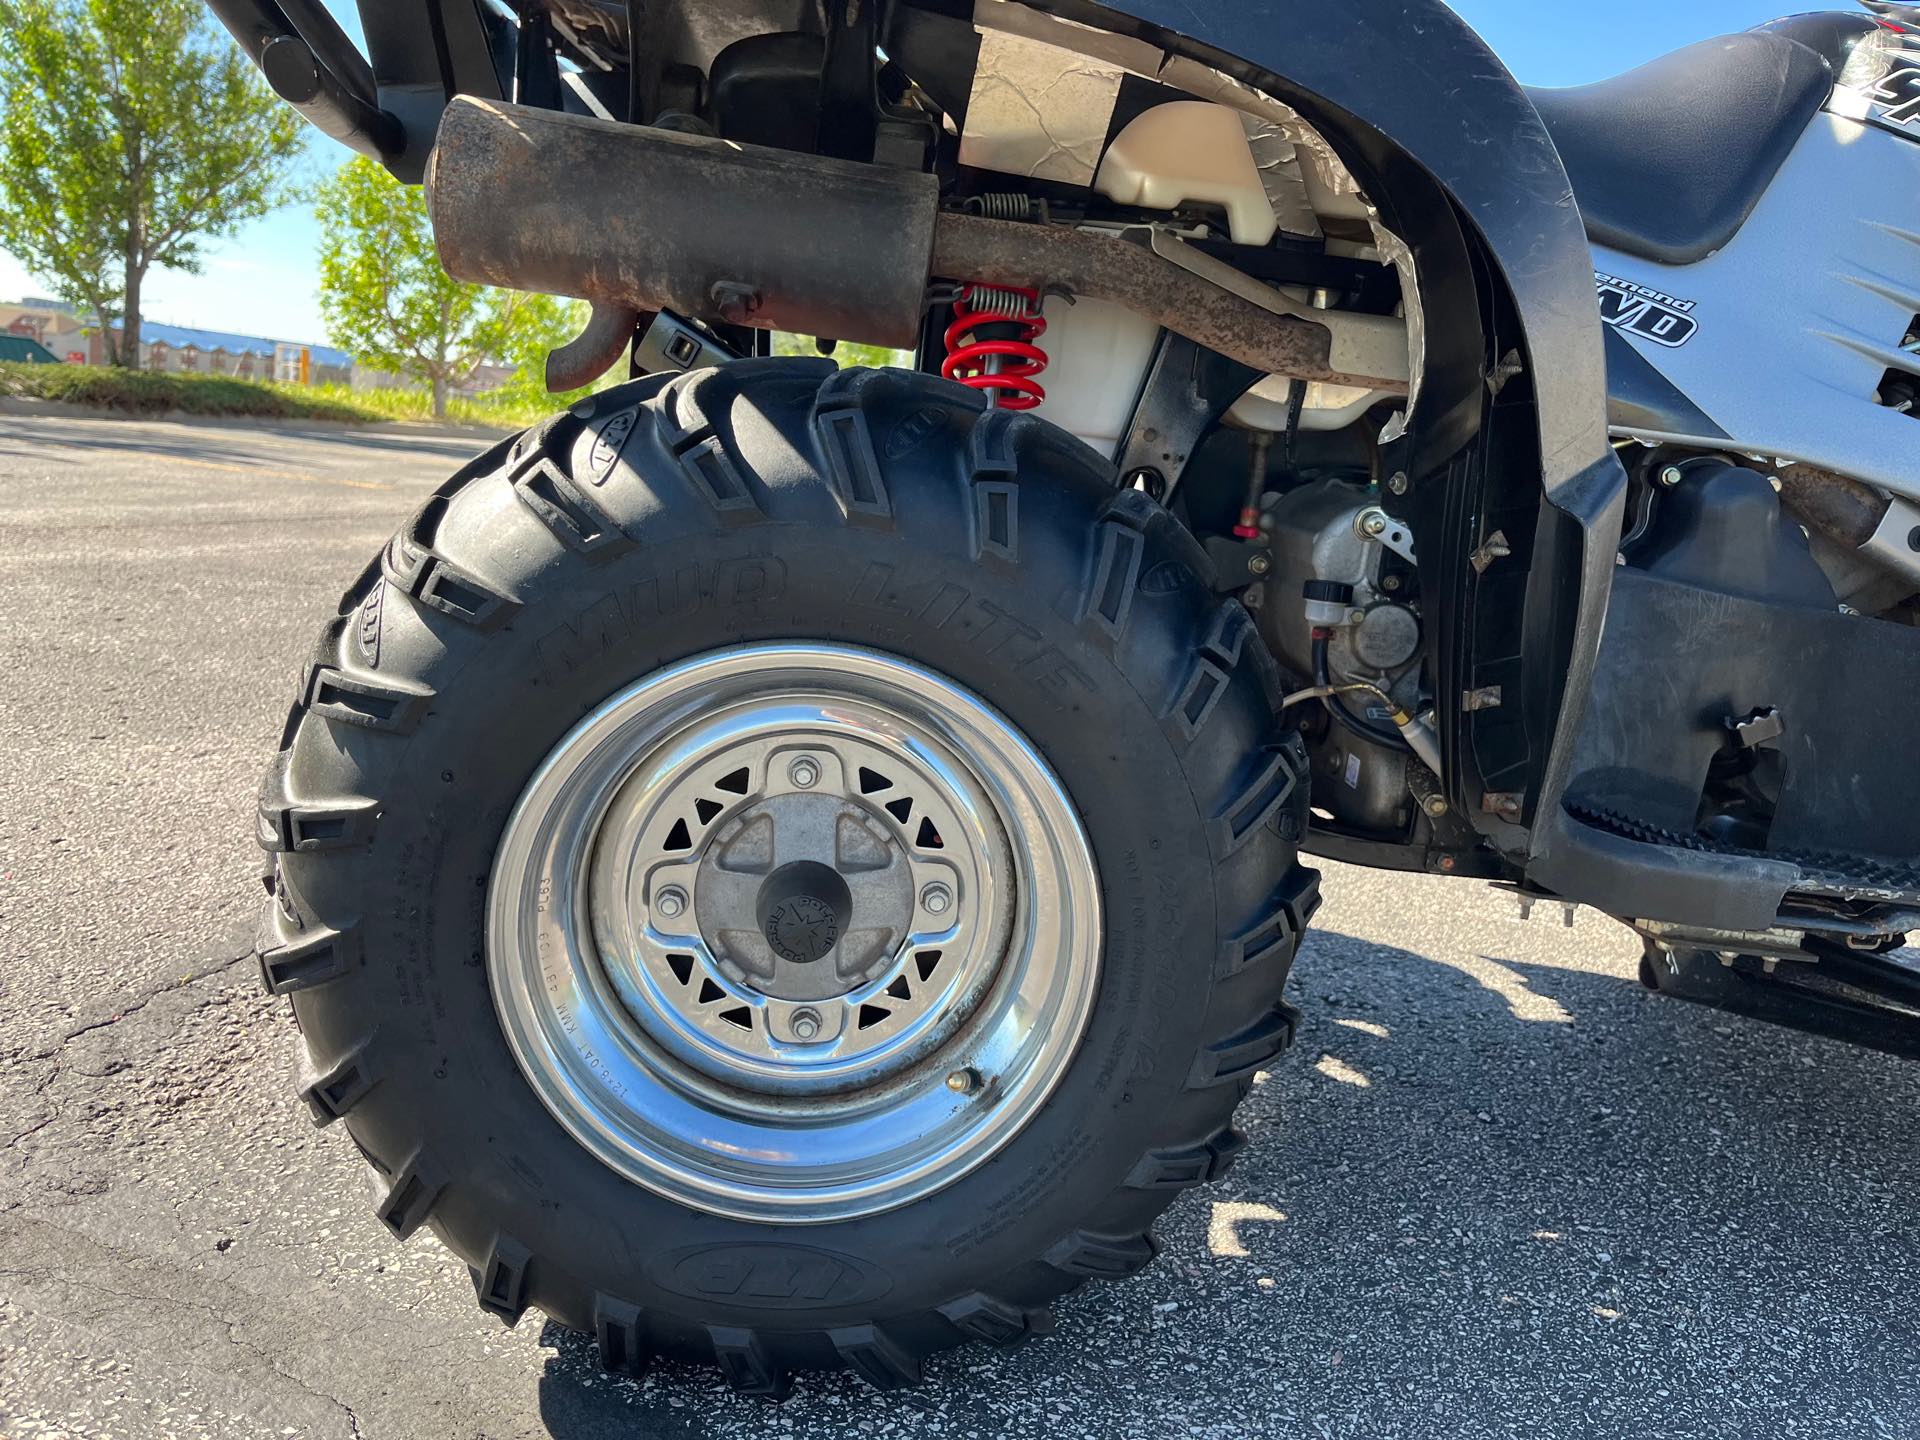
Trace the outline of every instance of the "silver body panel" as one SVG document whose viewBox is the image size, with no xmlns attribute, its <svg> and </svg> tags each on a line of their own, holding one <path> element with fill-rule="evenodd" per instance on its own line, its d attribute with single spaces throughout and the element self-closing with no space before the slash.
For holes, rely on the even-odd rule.
<svg viewBox="0 0 1920 1440">
<path fill-rule="evenodd" d="M 1725 248 L 1689 266 L 1669 266 L 1595 245 L 1595 270 L 1687 302 L 1697 327 L 1682 344 L 1668 346 L 1621 325 L 1629 344 L 1726 433 L 1722 437 L 1622 431 L 1642 439 L 1687 442 L 1754 455 L 1808 462 L 1865 480 L 1907 497 L 1920 498 L 1920 418 L 1878 405 L 1875 394 L 1888 368 L 1920 375 L 1920 357 L 1901 346 L 1920 309 L 1920 143 L 1860 121 L 1824 111 L 1815 117 L 1748 220 Z"/>
</svg>

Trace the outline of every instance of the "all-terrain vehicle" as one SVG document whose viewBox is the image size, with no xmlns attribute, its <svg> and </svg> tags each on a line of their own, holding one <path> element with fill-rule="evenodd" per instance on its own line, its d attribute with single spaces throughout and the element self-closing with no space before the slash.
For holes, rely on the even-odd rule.
<svg viewBox="0 0 1920 1440">
<path fill-rule="evenodd" d="M 630 377 L 477 457 L 425 502 L 345 593 L 308 660 L 258 811 L 273 869 L 259 965 L 299 1021 L 315 1119 L 340 1122 L 384 1182 L 378 1217 L 399 1237 L 428 1225 L 470 1266 L 481 1305 L 510 1321 L 535 1305 L 631 1372 L 658 1354 L 717 1364 L 738 1388 L 778 1393 L 795 1370 L 848 1366 L 883 1387 L 914 1382 L 934 1351 L 1043 1332 L 1057 1296 L 1149 1263 L 1156 1215 L 1233 1163 L 1235 1104 L 1295 1034 L 1284 986 L 1317 892 L 1301 855 L 1494 881 L 1528 898 L 1596 906 L 1646 937 L 1645 983 L 1668 994 L 1913 1053 L 1920 973 L 1890 954 L 1920 921 L 1920 774 L 1903 737 L 1920 688 L 1920 65 L 1911 6 L 1789 18 L 1573 91 L 1526 92 L 1440 0 L 363 0 L 364 57 L 314 0 L 210 0 L 279 93 L 327 132 L 427 188 L 440 254 L 453 276 L 590 300 L 591 322 L 549 364 L 556 390 L 626 367 Z M 823 355 L 843 340 L 910 350 L 896 369 L 842 369 Z M 771 331 L 817 337 L 822 358 L 772 357 Z"/>
</svg>

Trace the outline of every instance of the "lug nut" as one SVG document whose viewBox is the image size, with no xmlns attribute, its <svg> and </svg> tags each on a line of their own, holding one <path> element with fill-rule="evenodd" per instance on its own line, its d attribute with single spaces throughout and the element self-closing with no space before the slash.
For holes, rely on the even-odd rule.
<svg viewBox="0 0 1920 1440">
<path fill-rule="evenodd" d="M 791 1018 L 790 1027 L 796 1038 L 803 1041 L 813 1040 L 821 1031 L 821 1018 L 815 1010 L 803 1008 L 794 1012 Z"/>
<path fill-rule="evenodd" d="M 968 1094 L 979 1088 L 981 1081 L 978 1072 L 968 1067 L 951 1072 L 946 1079 L 947 1088 L 959 1094 Z"/>
<path fill-rule="evenodd" d="M 800 758 L 793 762 L 789 771 L 789 778 L 796 787 L 804 789 L 813 787 L 820 778 L 820 767 L 810 758 Z"/>
<path fill-rule="evenodd" d="M 669 886 L 662 889 L 655 898 L 654 908 L 659 915 L 668 919 L 677 918 L 685 912 L 688 898 L 685 891 L 676 886 Z"/>
<path fill-rule="evenodd" d="M 945 913 L 950 907 L 953 899 L 951 890 L 944 884 L 936 882 L 926 886 L 921 893 L 921 903 L 929 913 L 937 915 Z"/>
</svg>

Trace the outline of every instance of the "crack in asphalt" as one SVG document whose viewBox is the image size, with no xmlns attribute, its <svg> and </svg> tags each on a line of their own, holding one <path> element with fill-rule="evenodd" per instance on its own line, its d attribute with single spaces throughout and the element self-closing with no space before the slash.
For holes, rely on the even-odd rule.
<svg viewBox="0 0 1920 1440">
<path fill-rule="evenodd" d="M 51 1062 L 49 1070 L 28 1091 L 29 1098 L 42 1096 L 66 1070 L 56 1058 L 65 1047 L 81 1036 L 116 1025 L 143 1010 L 160 996 L 187 989 L 225 974 L 237 966 L 252 960 L 256 952 L 251 946 L 240 954 L 210 961 L 186 975 L 162 981 L 135 995 L 133 999 L 106 1016 L 87 1021 L 70 1029 L 51 1045 L 39 1051 L 17 1056 L 18 1063 Z M 61 1112 L 57 1111 L 0 1140 L 0 1151 L 15 1149 L 24 1141 L 57 1120 Z M 105 1078 L 113 1071 L 92 1077 Z"/>
<path fill-rule="evenodd" d="M 346 1419 L 353 1440 L 365 1440 L 365 1432 L 354 1408 L 336 1395 L 283 1368 L 269 1349 L 238 1334 L 241 1322 L 225 1315 L 206 1302 L 171 1295 L 157 1294 L 124 1286 L 113 1288 L 88 1283 L 46 1267 L 29 1266 L 15 1269 L 0 1269 L 0 1277 L 27 1277 L 49 1279 L 74 1290 L 116 1300 L 135 1300 L 161 1307 L 199 1313 L 223 1330 L 227 1343 L 255 1357 L 279 1378 L 303 1392 L 338 1409 Z"/>
<path fill-rule="evenodd" d="M 239 955 L 214 961 L 188 975 L 163 981 L 136 995 L 132 1001 L 108 1015 L 83 1023 L 68 1031 L 51 1046 L 22 1058 L 29 1060 L 48 1060 L 78 1037 L 117 1024 L 142 1010 L 162 995 L 193 986 L 207 979 L 216 977 L 255 957 L 256 951 L 251 946 Z"/>
<path fill-rule="evenodd" d="M 50 1115 L 8 1138 L 4 1143 L 0 1145 L 0 1149 L 11 1149 L 34 1134 L 50 1125 L 57 1116 L 57 1112 Z"/>
</svg>

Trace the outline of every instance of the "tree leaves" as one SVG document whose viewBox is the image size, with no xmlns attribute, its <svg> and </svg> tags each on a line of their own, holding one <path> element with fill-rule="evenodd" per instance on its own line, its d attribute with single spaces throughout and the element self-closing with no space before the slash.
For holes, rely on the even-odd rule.
<svg viewBox="0 0 1920 1440">
<path fill-rule="evenodd" d="M 66 299 L 112 322 L 153 265 L 197 271 L 204 240 L 226 235 L 290 199 L 286 177 L 303 144 L 302 121 L 273 95 L 240 52 L 210 25 L 200 0 L 0 0 L 0 75 L 7 76 L 5 108 L 0 113 L 0 242 Z M 128 341 L 138 341 L 138 309 L 124 317 Z"/>
<path fill-rule="evenodd" d="M 505 361 L 517 367 L 516 383 L 524 388 L 548 349 L 564 341 L 579 326 L 581 305 L 455 281 L 440 267 L 422 190 L 401 184 L 371 160 L 356 156 L 317 189 L 315 214 L 320 226 L 320 302 L 331 340 L 367 364 L 423 382 L 434 390 L 436 415 L 443 415 L 447 390 L 464 382 L 482 361 Z"/>
</svg>

